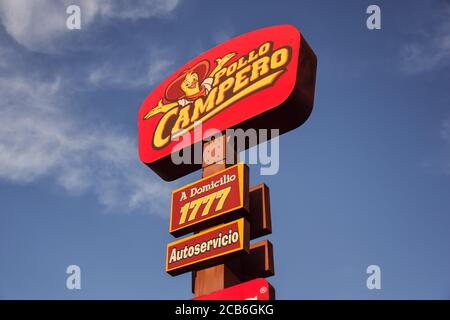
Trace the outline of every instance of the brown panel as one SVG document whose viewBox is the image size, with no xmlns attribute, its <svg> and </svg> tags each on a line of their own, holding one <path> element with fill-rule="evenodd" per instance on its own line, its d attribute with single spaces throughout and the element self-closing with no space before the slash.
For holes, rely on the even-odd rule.
<svg viewBox="0 0 450 320">
<path fill-rule="evenodd" d="M 250 214 L 247 216 L 251 226 L 250 239 L 252 240 L 259 237 L 270 234 L 272 231 L 271 219 L 270 202 L 270 195 L 269 188 L 263 183 L 257 185 L 250 188 Z"/>
<path fill-rule="evenodd" d="M 247 255 L 242 255 L 237 258 L 233 258 L 226 261 L 225 264 L 228 269 L 241 282 L 249 281 L 258 278 L 266 278 L 274 275 L 275 273 L 274 267 L 273 246 L 269 240 L 263 240 L 250 245 L 250 253 Z M 193 273 L 193 284 L 192 289 L 195 290 L 195 297 L 199 296 L 195 288 L 196 278 L 195 273 Z M 229 285 L 223 287 L 225 288 L 235 284 L 229 284 Z M 216 291 L 224 288 L 220 288 L 215 290 Z M 221 281 L 224 285 L 227 283 Z M 213 290 L 206 293 L 214 292 Z"/>
<path fill-rule="evenodd" d="M 272 276 L 275 274 L 274 265 L 273 251 L 273 247 L 272 243 L 268 240 L 263 240 L 250 245 L 250 254 L 242 257 L 240 260 L 241 264 L 241 272 L 239 275 L 242 281 L 248 281 L 257 278 L 264 278 Z"/>
</svg>

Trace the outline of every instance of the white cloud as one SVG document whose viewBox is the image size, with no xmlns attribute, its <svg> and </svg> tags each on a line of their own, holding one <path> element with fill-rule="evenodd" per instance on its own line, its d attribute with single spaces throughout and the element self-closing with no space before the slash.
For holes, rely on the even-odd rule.
<svg viewBox="0 0 450 320">
<path fill-rule="evenodd" d="M 401 68 L 404 73 L 409 75 L 414 74 L 418 74 L 450 66 L 450 6 L 444 6 L 443 11 L 441 9 L 439 18 L 434 17 L 437 21 L 432 28 L 425 30 L 419 34 L 416 41 L 412 41 L 404 45 L 401 49 L 400 55 L 401 61 Z"/>
<path fill-rule="evenodd" d="M 179 1 L 177 0 L 134 0 L 131 4 L 129 0 L 97 0 L 98 10 L 101 15 L 105 17 L 111 18 L 130 19 L 134 20 L 167 14 L 168 13 L 175 9 Z"/>
<path fill-rule="evenodd" d="M 446 174 L 450 175 L 450 117 L 446 118 L 442 123 L 440 134 L 445 143 L 442 154 L 442 159 L 440 167 L 441 167 L 443 172 Z"/>
<path fill-rule="evenodd" d="M 179 0 L 140 0 L 131 2 L 124 0 L 65 0 L 61 1 L 47 0 L 34 1 L 26 0 L 0 0 L 0 19 L 6 30 L 18 43 L 30 50 L 46 52 L 51 51 L 63 35 L 71 31 L 66 28 L 66 21 L 67 17 L 66 10 L 67 6 L 74 4 L 79 5 L 81 9 L 82 29 L 86 28 L 99 17 L 104 20 L 113 19 L 129 19 L 134 20 L 166 15 L 175 9 Z"/>
<path fill-rule="evenodd" d="M 123 210 L 144 209 L 163 215 L 167 214 L 164 209 L 169 201 L 170 191 L 166 184 L 161 182 L 138 160 L 136 141 L 125 134 L 114 130 L 111 124 L 95 125 L 86 123 L 64 107 L 68 103 L 63 94 L 64 89 L 59 79 L 48 82 L 36 77 L 15 75 L 0 78 L 0 178 L 13 182 L 28 183 L 36 181 L 42 177 L 52 177 L 56 183 L 71 193 L 79 194 L 85 192 L 91 192 L 97 195 L 100 202 L 109 210 Z"/>
<path fill-rule="evenodd" d="M 75 90 L 82 88 L 88 74 L 88 83 L 100 86 L 137 87 L 156 83 L 172 63 L 169 54 L 153 46 L 150 55 L 145 57 L 139 54 L 125 63 L 117 63 L 123 56 L 102 55 L 103 63 L 97 69 L 89 70 L 90 66 L 99 64 L 87 59 L 79 73 L 71 73 L 62 66 L 56 64 L 49 68 L 35 64 L 35 55 L 27 55 L 25 50 L 10 45 L 10 40 L 4 38 L 0 44 L 0 179 L 16 183 L 39 183 L 44 177 L 49 178 L 66 191 L 73 194 L 93 193 L 106 210 L 121 211 L 140 210 L 166 216 L 170 193 L 169 186 L 142 164 L 138 158 L 136 138 L 118 130 L 105 116 L 105 123 L 89 123 L 75 112 L 77 102 L 71 99 Z M 0 0 L 0 19 L 6 30 L 14 40 L 27 49 L 45 52 L 46 46 L 58 45 L 62 33 L 67 32 L 65 25 L 65 4 L 81 4 L 85 26 L 99 17 L 103 19 L 139 19 L 168 13 L 175 8 L 177 1 L 136 1 L 132 9 L 125 8 L 125 1 L 102 0 L 56 1 Z M 40 59 L 47 60 L 50 56 L 40 55 Z M 83 90 L 79 90 L 76 94 L 82 94 Z"/>
<path fill-rule="evenodd" d="M 107 86 L 125 88 L 130 88 L 150 86 L 157 84 L 162 78 L 168 74 L 168 70 L 173 66 L 173 60 L 170 53 L 160 49 L 151 48 L 149 58 L 144 60 L 140 59 L 128 59 L 121 63 L 117 63 L 111 60 L 105 62 L 98 67 L 90 71 L 88 77 L 88 82 L 94 85 L 103 87 Z"/>
<path fill-rule="evenodd" d="M 227 28 L 229 29 L 223 30 L 223 29 L 213 33 L 212 38 L 214 44 L 217 45 L 228 40 L 232 38 L 232 35 L 234 31 L 232 28 Z"/>
<path fill-rule="evenodd" d="M 446 142 L 450 144 L 450 118 L 446 120 L 445 120 L 442 125 L 441 132 L 441 136 Z"/>
</svg>

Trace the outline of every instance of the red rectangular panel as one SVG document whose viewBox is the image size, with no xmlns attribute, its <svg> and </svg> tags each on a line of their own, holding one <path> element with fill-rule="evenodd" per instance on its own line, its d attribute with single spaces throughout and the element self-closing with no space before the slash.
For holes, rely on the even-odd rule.
<svg viewBox="0 0 450 320">
<path fill-rule="evenodd" d="M 236 285 L 213 293 L 194 298 L 194 300 L 270 300 L 274 299 L 274 291 L 270 284 L 266 280 L 262 278 L 257 279 L 253 280 Z"/>
<path fill-rule="evenodd" d="M 198 231 L 219 223 L 230 221 L 239 217 L 248 210 L 249 197 L 248 192 L 249 187 L 248 168 L 246 165 L 241 163 L 225 169 L 215 174 L 202 179 L 173 191 L 172 196 L 170 222 L 169 230 L 173 235 L 177 236 L 194 231 Z"/>
<path fill-rule="evenodd" d="M 177 275 L 185 272 L 199 269 L 214 265 L 235 254 L 246 252 L 249 250 L 249 223 L 242 218 L 235 221 L 215 227 L 186 238 L 167 244 L 166 267 L 166 272 L 172 275 Z"/>
</svg>

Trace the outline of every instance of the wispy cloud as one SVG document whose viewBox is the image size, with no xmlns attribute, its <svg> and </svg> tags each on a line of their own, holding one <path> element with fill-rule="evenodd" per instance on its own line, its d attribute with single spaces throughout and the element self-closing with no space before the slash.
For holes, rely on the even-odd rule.
<svg viewBox="0 0 450 320">
<path fill-rule="evenodd" d="M 180 0 L 134 0 L 132 4 L 127 0 L 96 0 L 95 3 L 98 13 L 104 17 L 111 18 L 130 19 L 134 20 L 164 15 L 170 12 L 176 8 Z"/>
<path fill-rule="evenodd" d="M 81 9 L 82 25 L 82 29 L 87 29 L 91 24 L 97 20 L 124 19 L 136 20 L 166 15 L 173 11 L 179 2 L 178 0 L 138 0 L 131 2 L 124 0 L 64 0 L 60 1 L 48 0 L 33 1 L 25 0 L 0 0 L 0 15 L 1 21 L 9 35 L 21 45 L 30 50 L 37 51 L 48 52 L 58 45 L 62 37 L 70 32 L 66 27 L 66 21 L 67 17 L 66 10 L 67 6 L 74 4 L 79 5 Z"/>
<path fill-rule="evenodd" d="M 438 68 L 446 68 L 450 66 L 450 4 L 444 3 L 436 17 L 434 17 L 435 21 L 432 25 L 418 33 L 415 40 L 404 44 L 400 51 L 401 65 L 401 69 L 405 74 L 412 75 L 432 71 Z"/>
<path fill-rule="evenodd" d="M 86 69 L 77 75 L 71 76 L 66 69 L 54 65 L 50 68 L 35 66 L 35 56 L 26 54 L 27 50 L 34 50 L 44 43 L 54 42 L 61 27 L 56 1 L 0 1 L 0 17 L 5 29 L 17 43 L 22 44 L 22 48 L 11 46 L 11 39 L 0 38 L 0 179 L 16 183 L 39 183 L 44 176 L 71 194 L 93 193 L 106 210 L 121 211 L 137 210 L 165 215 L 170 193 L 170 188 L 138 160 L 136 138 L 127 132 L 120 131 L 113 119 L 105 118 L 103 123 L 93 123 L 74 112 L 78 106 L 74 98 L 74 89 L 81 86 L 80 74 L 88 74 L 90 83 L 99 86 L 119 85 L 126 87 L 150 85 L 157 81 L 160 71 L 172 63 L 168 56 L 155 48 L 149 57 L 140 57 L 139 61 L 117 68 L 118 64 L 105 55 L 105 63 L 98 69 L 90 69 L 93 63 L 86 63 Z M 172 10 L 177 2 L 149 1 L 136 2 L 136 6 L 144 11 L 139 12 L 122 10 L 123 1 L 73 1 L 80 3 L 90 10 L 87 17 L 102 16 L 108 18 L 139 19 Z M 18 60 L 27 67 L 20 68 L 16 67 Z M 37 21 L 43 18 L 46 26 L 41 26 Z"/>
<path fill-rule="evenodd" d="M 444 121 L 443 122 L 441 130 L 441 136 L 446 142 L 450 144 L 450 117 Z"/>
<path fill-rule="evenodd" d="M 174 59 L 171 53 L 158 48 L 150 48 L 150 54 L 144 59 L 128 59 L 117 64 L 117 61 L 111 60 L 102 63 L 101 65 L 90 70 L 88 74 L 88 82 L 94 86 L 109 87 L 132 88 L 156 85 L 164 76 L 168 74 L 168 70 L 174 65 Z"/>
<path fill-rule="evenodd" d="M 441 127 L 440 134 L 445 143 L 443 153 L 442 164 L 443 172 L 450 175 L 450 117 L 449 117 L 443 121 Z"/>
<path fill-rule="evenodd" d="M 169 191 L 168 187 L 154 178 L 147 169 L 138 161 L 136 141 L 125 134 L 113 129 L 112 124 L 94 125 L 85 123 L 63 107 L 66 102 L 62 94 L 61 82 L 57 79 L 51 82 L 45 82 L 20 76 L 0 78 L 0 161 L 0 178 L 15 182 L 26 183 L 33 182 L 44 176 L 53 177 L 56 183 L 71 193 L 93 192 L 107 209 L 127 209 L 153 208 L 154 212 L 161 213 Z"/>
</svg>

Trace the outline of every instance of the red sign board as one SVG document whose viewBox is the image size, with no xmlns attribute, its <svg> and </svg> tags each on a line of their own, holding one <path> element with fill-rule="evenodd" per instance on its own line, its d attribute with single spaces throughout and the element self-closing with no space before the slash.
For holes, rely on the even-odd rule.
<svg viewBox="0 0 450 320">
<path fill-rule="evenodd" d="M 215 174 L 202 179 L 173 191 L 172 196 L 170 222 L 169 232 L 176 236 L 188 233 L 192 231 L 205 229 L 210 226 L 235 219 L 244 213 L 248 212 L 249 194 L 249 185 L 248 168 L 245 164 L 241 163 L 223 170 Z"/>
<path fill-rule="evenodd" d="M 229 258 L 234 254 L 236 254 L 249 251 L 249 223 L 243 218 L 235 221 L 215 227 L 199 233 L 168 244 L 167 246 L 166 267 L 166 272 L 172 275 L 177 275 L 189 271 L 196 270 L 217 264 L 225 258 Z"/>
<path fill-rule="evenodd" d="M 138 113 L 139 158 L 165 180 L 172 180 L 198 169 L 200 165 L 185 164 L 175 165 L 169 155 L 175 151 L 187 148 L 202 142 L 207 136 L 196 134 L 194 129 L 201 124 L 203 132 L 213 128 L 222 131 L 229 128 L 279 129 L 283 133 L 299 126 L 307 119 L 312 109 L 315 84 L 316 57 L 298 30 L 292 25 L 279 25 L 250 32 L 218 45 L 189 62 L 155 88 L 144 101 Z"/>
<path fill-rule="evenodd" d="M 257 279 L 253 280 L 236 285 L 210 294 L 194 298 L 194 300 L 270 300 L 274 299 L 274 291 L 272 287 L 266 280 L 262 278 Z"/>
</svg>

